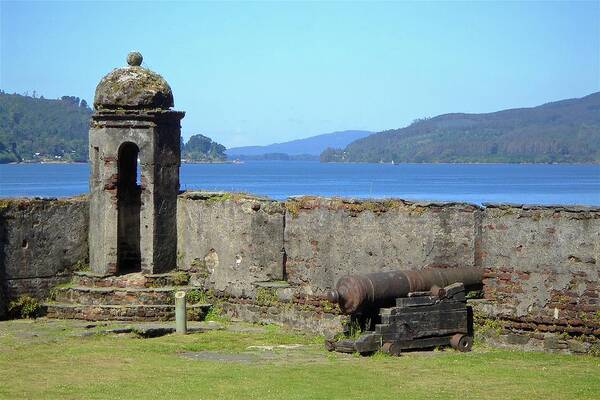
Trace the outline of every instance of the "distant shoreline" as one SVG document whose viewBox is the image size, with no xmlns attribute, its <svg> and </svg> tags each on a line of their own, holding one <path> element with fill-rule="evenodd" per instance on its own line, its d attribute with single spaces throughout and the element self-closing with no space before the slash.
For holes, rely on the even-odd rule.
<svg viewBox="0 0 600 400">
<path fill-rule="evenodd" d="M 20 161 L 22 162 L 18 162 L 0 163 L 0 164 L 11 165 L 33 164 L 86 164 L 89 162 L 85 161 Z"/>
<path fill-rule="evenodd" d="M 243 161 L 230 160 L 216 161 L 199 161 L 185 160 L 181 160 L 181 164 L 241 164 L 245 162 Z"/>
<path fill-rule="evenodd" d="M 460 165 L 600 165 L 600 161 L 596 162 L 433 162 L 397 162 L 393 163 L 389 162 L 374 162 L 352 161 L 342 161 L 318 162 L 322 164 L 361 164 L 384 165 L 410 165 L 433 164 Z"/>
<path fill-rule="evenodd" d="M 217 161 L 198 161 L 182 160 L 180 164 L 243 164 L 247 162 L 309 162 L 323 164 L 356 164 L 379 165 L 391 165 L 395 166 L 404 165 L 467 165 L 600 165 L 600 162 L 549 162 L 545 163 L 541 162 L 395 162 L 395 164 L 383 162 L 334 161 L 328 162 L 321 162 L 317 160 L 243 160 L 237 161 L 233 160 Z M 46 164 L 87 164 L 90 162 L 84 161 L 25 161 L 19 162 L 0 163 L 0 165 L 13 165 Z"/>
</svg>

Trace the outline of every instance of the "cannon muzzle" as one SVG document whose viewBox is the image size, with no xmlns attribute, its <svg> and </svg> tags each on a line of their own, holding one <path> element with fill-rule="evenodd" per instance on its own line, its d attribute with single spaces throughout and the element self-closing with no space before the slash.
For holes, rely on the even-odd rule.
<svg viewBox="0 0 600 400">
<path fill-rule="evenodd" d="M 394 271 L 345 276 L 338 280 L 335 290 L 331 290 L 327 295 L 328 300 L 334 303 L 338 303 L 343 313 L 352 314 L 359 312 L 369 307 L 382 307 L 394 305 L 396 298 L 405 297 L 412 292 L 434 292 L 437 297 L 440 289 L 457 282 L 462 282 L 467 290 L 481 289 L 483 271 L 478 268 L 446 268 L 444 269 L 427 269 L 419 271 Z"/>
</svg>

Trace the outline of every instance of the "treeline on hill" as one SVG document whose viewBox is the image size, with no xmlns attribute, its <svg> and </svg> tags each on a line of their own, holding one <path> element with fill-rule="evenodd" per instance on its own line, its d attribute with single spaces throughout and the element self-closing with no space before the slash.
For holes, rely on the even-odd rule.
<svg viewBox="0 0 600 400">
<path fill-rule="evenodd" d="M 545 104 L 537 107 L 505 110 L 493 113 L 479 114 L 449 114 L 418 120 L 406 128 L 377 133 L 353 142 L 344 149 L 326 149 L 320 156 L 321 162 L 499 162 L 520 163 L 524 162 L 543 163 L 600 162 L 600 92 L 578 99 L 571 99 Z"/>
<path fill-rule="evenodd" d="M 21 162 L 45 162 L 50 161 L 73 162 L 88 162 L 88 140 L 89 122 L 92 111 L 84 100 L 71 96 L 64 96 L 59 99 L 46 99 L 38 97 L 0 92 L 0 163 Z M 226 160 L 225 147 L 202 135 L 193 135 L 186 144 L 182 144 L 182 156 L 191 161 L 221 161 Z"/>
<path fill-rule="evenodd" d="M 65 96 L 57 100 L 32 97 L 16 94 L 10 94 L 0 91 L 0 163 L 27 161 L 86 161 L 89 123 L 90 116 L 92 111 L 85 101 L 77 97 Z"/>
<path fill-rule="evenodd" d="M 182 139 L 182 161 L 201 162 L 208 162 L 225 161 L 226 157 L 225 153 L 226 147 L 203 135 L 199 134 L 190 137 L 187 143 L 184 144 Z"/>
</svg>

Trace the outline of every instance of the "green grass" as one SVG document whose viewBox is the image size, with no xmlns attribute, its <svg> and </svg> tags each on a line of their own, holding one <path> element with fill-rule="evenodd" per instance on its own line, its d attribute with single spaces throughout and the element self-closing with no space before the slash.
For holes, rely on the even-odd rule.
<svg viewBox="0 0 600 400">
<path fill-rule="evenodd" d="M 322 337 L 285 330 L 275 326 L 258 327 L 246 325 L 236 331 L 230 326 L 224 331 L 214 331 L 184 336 L 170 335 L 152 339 L 140 339 L 127 335 L 97 335 L 82 337 L 73 335 L 85 330 L 80 323 L 65 321 L 0 321 L 0 399 L 137 399 L 160 398 L 185 399 L 434 399 L 600 399 L 600 359 L 587 356 L 573 356 L 516 352 L 478 347 L 471 353 L 457 353 L 452 350 L 409 354 L 393 357 L 378 353 L 369 358 L 328 353 L 322 348 Z M 248 345 L 304 344 L 302 348 L 294 350 L 253 351 L 256 362 L 229 362 L 185 358 L 181 353 L 205 351 L 234 353 L 247 352 Z"/>
</svg>

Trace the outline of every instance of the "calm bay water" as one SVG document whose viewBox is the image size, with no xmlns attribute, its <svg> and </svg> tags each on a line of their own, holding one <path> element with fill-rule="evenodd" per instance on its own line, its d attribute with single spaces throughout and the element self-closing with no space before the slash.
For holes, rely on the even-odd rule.
<svg viewBox="0 0 600 400">
<path fill-rule="evenodd" d="M 463 201 L 475 203 L 498 202 L 541 204 L 571 204 L 600 205 L 600 165 L 491 164 L 322 164 L 317 162 L 291 161 L 258 161 L 241 164 L 183 164 L 181 170 L 181 189 L 195 189 L 241 191 L 282 199 L 294 195 L 308 194 L 365 198 L 395 197 L 418 200 L 442 200 Z M 15 164 L 11 165 L 0 165 L 0 197 L 29 196 L 54 197 L 75 195 L 87 192 L 88 164 Z"/>
</svg>

